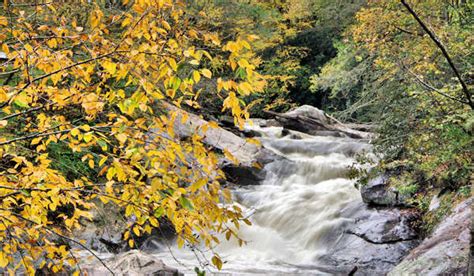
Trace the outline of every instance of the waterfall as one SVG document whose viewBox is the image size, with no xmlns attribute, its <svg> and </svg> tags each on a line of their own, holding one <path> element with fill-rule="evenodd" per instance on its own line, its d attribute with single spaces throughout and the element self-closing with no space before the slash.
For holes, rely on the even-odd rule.
<svg viewBox="0 0 474 276">
<path fill-rule="evenodd" d="M 249 215 L 253 226 L 242 225 L 238 233 L 248 243 L 240 248 L 236 241 L 221 239 L 222 243 L 215 248 L 225 262 L 222 273 L 228 273 L 234 275 L 285 274 L 322 274 L 317 265 L 318 257 L 323 256 L 341 233 L 337 230 L 350 219 L 340 216 L 343 209 L 351 203 L 361 202 L 360 193 L 354 186 L 354 181 L 347 178 L 350 166 L 355 164 L 355 154 L 371 150 L 370 145 L 359 140 L 347 138 L 312 136 L 303 133 L 283 131 L 282 127 L 273 127 L 263 128 L 252 126 L 252 130 L 261 134 L 260 140 L 265 147 L 284 157 L 265 166 L 266 178 L 260 185 L 239 187 L 233 191 L 236 200 Z M 171 251 L 167 249 L 155 254 L 168 265 L 173 266 L 186 273 L 195 274 L 193 268 L 199 265 L 196 255 L 188 249 L 178 249 L 172 246 Z"/>
</svg>

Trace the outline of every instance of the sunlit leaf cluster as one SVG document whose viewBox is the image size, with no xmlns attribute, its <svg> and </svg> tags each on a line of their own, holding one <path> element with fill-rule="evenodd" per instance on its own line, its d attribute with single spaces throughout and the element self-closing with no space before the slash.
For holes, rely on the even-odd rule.
<svg viewBox="0 0 474 276">
<path fill-rule="evenodd" d="M 223 111 L 231 113 L 240 127 L 248 116 L 242 97 L 263 89 L 265 81 L 255 70 L 256 66 L 246 36 L 222 44 L 217 35 L 208 30 L 195 28 L 185 15 L 186 4 L 180 1 L 164 0 L 124 0 L 109 6 L 101 2 L 86 1 L 70 4 L 53 1 L 35 1 L 36 5 L 13 4 L 6 1 L 0 16 L 0 45 L 7 58 L 1 61 L 0 112 L 0 267 L 12 273 L 23 268 L 30 274 L 40 268 L 55 272 L 68 268 L 75 270 L 77 262 L 72 248 L 87 250 L 81 241 L 73 240 L 72 232 L 81 228 L 85 220 L 91 219 L 91 212 L 99 202 L 116 205 L 128 220 L 128 230 L 122 235 L 131 248 L 137 246 L 134 237 L 150 234 L 163 220 L 173 224 L 179 246 L 201 242 L 210 247 L 219 242 L 216 234 L 226 232 L 226 237 L 237 236 L 228 224 L 238 227 L 243 218 L 242 210 L 233 206 L 230 192 L 219 185 L 224 176 L 218 167 L 218 156 L 202 142 L 199 129 L 192 137 L 184 139 L 175 133 L 175 125 L 189 118 L 165 107 L 169 104 L 181 107 L 199 108 L 200 84 L 205 80 L 214 84 L 214 95 L 223 99 Z M 215 59 L 202 45 L 210 45 L 221 49 L 218 57 L 233 75 L 218 76 L 207 65 Z M 68 172 L 63 169 L 74 170 L 53 150 L 63 147 L 88 170 Z M 215 255 L 214 264 L 220 268 L 222 261 Z M 64 10 L 76 12 L 79 16 L 71 16 Z"/>
</svg>

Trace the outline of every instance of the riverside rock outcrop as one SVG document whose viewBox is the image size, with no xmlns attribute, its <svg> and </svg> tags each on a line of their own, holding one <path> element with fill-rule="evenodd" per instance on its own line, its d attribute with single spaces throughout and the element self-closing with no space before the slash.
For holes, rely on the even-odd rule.
<svg viewBox="0 0 474 276">
<path fill-rule="evenodd" d="M 351 273 L 355 275 L 383 275 L 387 273 L 396 265 L 401 261 L 406 254 L 419 243 L 418 237 L 416 232 L 410 224 L 416 217 L 412 211 L 393 208 L 377 209 L 368 207 L 362 203 L 355 203 L 346 207 L 341 213 L 341 217 L 347 218 L 348 222 L 344 225 L 327 233 L 324 238 L 329 245 L 330 250 L 323 256 L 318 261 L 327 266 L 336 268 L 333 272 L 347 274 Z"/>
<path fill-rule="evenodd" d="M 399 264 L 390 271 L 389 275 L 395 276 L 400 275 L 468 275 L 469 271 L 469 260 L 472 225 L 472 207 L 474 200 L 473 196 L 469 199 L 464 201 L 456 206 L 450 215 L 445 218 L 434 230 L 431 235 L 424 239 L 422 243 L 411 251 Z"/>
<path fill-rule="evenodd" d="M 226 150 L 232 154 L 239 163 L 236 164 L 223 156 L 220 161 L 220 166 L 226 175 L 229 182 L 236 183 L 243 185 L 256 185 L 265 178 L 265 172 L 260 169 L 268 163 L 280 158 L 272 152 L 260 146 L 250 143 L 244 138 L 238 136 L 230 131 L 220 127 L 211 127 L 207 128 L 206 132 L 202 132 L 201 128 L 210 122 L 203 119 L 198 116 L 178 108 L 169 104 L 165 104 L 165 108 L 170 112 L 175 112 L 178 114 L 174 122 L 174 129 L 179 138 L 183 138 L 190 137 L 196 132 L 203 136 L 203 142 L 218 151 L 222 151 Z M 180 119 L 184 116 L 188 117 L 185 121 Z"/>
<path fill-rule="evenodd" d="M 386 206 L 393 207 L 393 206 L 410 207 L 407 201 L 407 197 L 402 194 L 396 189 L 390 186 L 389 181 L 389 174 L 381 174 L 369 180 L 367 184 L 361 186 L 361 195 L 364 202 L 370 205 L 381 206 Z"/>
</svg>

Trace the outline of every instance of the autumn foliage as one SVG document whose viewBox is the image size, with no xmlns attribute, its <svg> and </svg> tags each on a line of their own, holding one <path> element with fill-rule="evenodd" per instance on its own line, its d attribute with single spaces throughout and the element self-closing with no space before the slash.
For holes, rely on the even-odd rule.
<svg viewBox="0 0 474 276">
<path fill-rule="evenodd" d="M 123 235 L 130 248 L 135 246 L 134 237 L 150 233 L 164 220 L 171 222 L 176 232 L 178 245 L 201 242 L 210 247 L 218 242 L 217 233 L 226 233 L 226 237 L 236 236 L 230 225 L 238 226 L 244 219 L 241 210 L 232 204 L 230 193 L 218 184 L 224 175 L 218 168 L 218 157 L 203 144 L 198 133 L 183 141 L 174 134 L 174 121 L 188 119 L 166 110 L 161 103 L 167 102 L 177 106 L 199 107 L 199 83 L 205 80 L 213 84 L 215 96 L 224 100 L 223 111 L 229 111 L 239 126 L 248 115 L 241 97 L 263 89 L 265 82 L 255 70 L 256 66 L 248 39 L 244 37 L 222 44 L 217 35 L 202 29 L 194 29 L 187 18 L 184 2 L 168 0 L 125 0 L 111 7 L 85 1 L 73 4 L 58 3 L 54 1 L 37 1 L 37 5 L 5 4 L 0 14 L 0 47 L 7 57 L 1 61 L 0 112 L 0 267 L 12 273 L 24 267 L 32 275 L 37 268 L 46 267 L 56 272 L 68 267 L 76 268 L 74 249 L 86 250 L 80 241 L 73 240 L 72 231 L 82 228 L 82 222 L 92 217 L 91 212 L 99 202 L 119 206 L 129 220 L 129 228 Z M 57 167 L 61 160 L 52 157 L 51 150 L 54 145 L 62 145 L 79 157 L 93 173 L 81 175 L 67 175 Z M 203 46 L 220 47 L 219 58 L 225 58 L 228 73 L 215 77 L 208 66 L 214 57 Z M 212 262 L 219 267 L 223 264 L 216 255 Z"/>
</svg>

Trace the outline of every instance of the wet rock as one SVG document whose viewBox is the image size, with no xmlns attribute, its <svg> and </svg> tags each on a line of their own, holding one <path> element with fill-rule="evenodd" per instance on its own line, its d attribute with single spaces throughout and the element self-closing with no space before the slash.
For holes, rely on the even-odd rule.
<svg viewBox="0 0 474 276">
<path fill-rule="evenodd" d="M 85 220 L 80 222 L 84 225 L 82 228 L 75 232 L 75 237 L 79 240 L 85 240 L 86 242 L 85 246 L 90 249 L 98 252 L 107 253 L 120 253 L 124 246 L 122 235 L 127 228 L 127 224 L 119 209 L 111 205 L 98 203 L 98 207 L 93 212 L 93 217 L 92 221 Z"/>
<path fill-rule="evenodd" d="M 246 186 L 249 185 L 259 185 L 265 179 L 267 174 L 266 170 L 262 170 L 263 167 L 268 164 L 274 162 L 284 160 L 285 158 L 281 156 L 274 153 L 268 149 L 262 148 L 259 153 L 255 155 L 255 162 L 251 166 L 243 165 L 238 165 L 231 163 L 227 163 L 221 167 L 227 177 L 227 180 L 233 183 Z"/>
<path fill-rule="evenodd" d="M 309 105 L 304 105 L 285 113 L 279 113 L 268 111 L 265 112 L 275 117 L 275 118 L 282 126 L 291 130 L 299 131 L 307 134 L 314 135 L 324 134 L 326 136 L 349 137 L 359 139 L 369 139 L 374 136 L 370 133 L 361 131 L 350 128 L 326 114 L 321 110 Z M 331 134 L 327 132 L 333 132 Z"/>
<path fill-rule="evenodd" d="M 315 107 L 308 105 L 305 105 L 298 107 L 295 109 L 285 113 L 285 115 L 296 118 L 299 117 L 304 117 L 321 122 L 323 124 L 328 124 L 333 121 L 328 117 L 326 115 L 323 111 Z"/>
<path fill-rule="evenodd" d="M 137 250 L 133 250 L 115 256 L 104 261 L 107 267 L 117 275 L 130 276 L 134 275 L 153 276 L 157 275 L 164 276 L 171 276 L 184 275 L 177 270 L 177 269 L 167 266 L 159 259 L 153 256 Z M 109 275 L 110 273 L 107 268 L 97 261 L 91 264 L 82 265 L 82 270 L 89 275 Z"/>
<path fill-rule="evenodd" d="M 244 136 L 249 138 L 260 137 L 262 136 L 261 133 L 258 132 L 254 130 L 250 129 L 244 129 L 242 132 Z"/>
<path fill-rule="evenodd" d="M 369 182 L 361 187 L 361 195 L 364 202 L 370 205 L 383 206 L 404 206 L 408 207 L 409 205 L 406 197 L 402 195 L 394 188 L 389 186 L 389 174 L 383 174 L 369 180 Z"/>
<path fill-rule="evenodd" d="M 265 177 L 266 173 L 259 168 L 254 167 L 250 166 L 240 166 L 228 163 L 222 167 L 223 172 L 226 174 L 227 180 L 231 182 L 236 184 L 245 186 L 250 185 L 257 185 L 266 178 Z"/>
<path fill-rule="evenodd" d="M 255 125 L 261 127 L 281 127 L 281 125 L 277 120 L 273 119 L 252 118 L 250 118 L 250 119 L 250 120 L 254 126 Z"/>
<path fill-rule="evenodd" d="M 341 212 L 341 216 L 349 219 L 348 223 L 334 231 L 330 231 L 324 238 L 330 250 L 318 260 L 324 265 L 337 267 L 344 270 L 344 274 L 350 274 L 352 270 L 353 275 L 382 275 L 388 272 L 413 248 L 418 244 L 416 231 L 411 226 L 411 222 L 415 217 L 414 213 L 407 211 L 402 211 L 398 209 L 389 209 L 379 210 L 367 207 L 361 203 L 354 203 Z"/>
<path fill-rule="evenodd" d="M 450 215 L 441 222 L 435 229 L 432 234 L 428 237 L 418 246 L 411 251 L 388 275 L 468 275 L 470 242 L 471 238 L 472 206 L 474 198 L 470 198 L 457 206 Z"/>
<path fill-rule="evenodd" d="M 392 243 L 417 239 L 417 233 L 410 225 L 411 222 L 417 218 L 417 217 L 414 213 L 407 210 L 389 209 L 391 210 L 380 210 L 369 212 L 357 218 L 356 223 L 353 228 L 348 230 L 348 233 L 358 236 L 371 243 L 377 244 Z"/>
<path fill-rule="evenodd" d="M 270 150 L 265 148 L 262 148 L 255 156 L 255 161 L 262 167 L 270 163 L 283 160 L 286 160 L 286 158 L 282 156 L 277 154 Z"/>
</svg>

